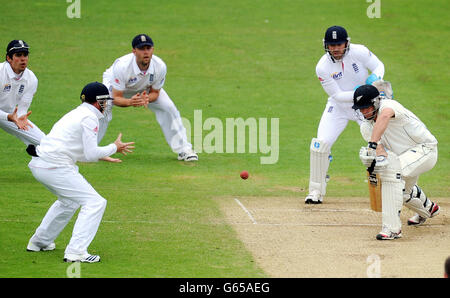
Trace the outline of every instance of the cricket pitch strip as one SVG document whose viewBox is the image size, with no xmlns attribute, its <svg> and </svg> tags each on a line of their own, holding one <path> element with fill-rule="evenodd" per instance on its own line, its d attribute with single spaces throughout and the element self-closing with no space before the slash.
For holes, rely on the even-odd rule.
<svg viewBox="0 0 450 298">
<path fill-rule="evenodd" d="M 407 226 L 407 219 L 414 213 L 403 206 L 401 217 L 403 239 L 379 241 L 374 238 L 381 229 L 381 213 L 370 210 L 369 198 L 340 198 L 326 197 L 321 205 L 305 205 L 303 197 L 220 197 L 217 201 L 228 222 L 234 229 L 240 239 L 253 255 L 256 262 L 271 278 L 319 278 L 354 277 L 358 278 L 371 277 L 393 277 L 406 278 L 443 277 L 445 260 L 450 254 L 450 198 L 432 198 L 441 208 L 441 213 L 421 226 Z"/>
</svg>

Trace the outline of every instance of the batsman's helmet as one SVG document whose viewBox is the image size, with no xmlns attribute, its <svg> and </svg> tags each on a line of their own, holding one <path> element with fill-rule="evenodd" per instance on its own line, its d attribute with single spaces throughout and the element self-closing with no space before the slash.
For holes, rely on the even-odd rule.
<svg viewBox="0 0 450 298">
<path fill-rule="evenodd" d="M 349 49 L 350 39 L 348 36 L 346 29 L 340 26 L 331 26 L 326 30 L 325 35 L 323 41 L 323 45 L 326 52 L 330 54 L 331 58 L 333 58 L 334 59 L 330 52 L 329 53 L 328 45 L 333 45 L 347 43 L 344 55 L 348 52 Z"/>
<path fill-rule="evenodd" d="M 98 102 L 100 105 L 102 113 L 103 111 L 106 107 L 107 103 L 107 100 L 112 100 L 109 93 L 108 89 L 104 84 L 97 82 L 93 82 L 88 84 L 82 89 L 80 96 L 81 101 L 93 104 L 93 103 Z"/>
<path fill-rule="evenodd" d="M 24 52 L 28 54 L 29 52 L 29 46 L 25 41 L 21 40 L 12 40 L 7 46 L 6 53 L 11 59 L 14 53 Z"/>
<path fill-rule="evenodd" d="M 375 116 L 378 112 L 380 104 L 380 94 L 376 87 L 370 84 L 366 84 L 359 87 L 355 90 L 353 98 L 354 104 L 352 107 L 354 110 L 358 110 L 366 108 L 373 106 L 374 107 L 373 111 L 368 114 L 364 114 L 364 116 L 367 120 L 371 120 L 375 118 Z"/>
<path fill-rule="evenodd" d="M 376 87 L 372 85 L 367 84 L 359 87 L 355 90 L 353 98 L 354 103 L 355 104 L 351 107 L 356 110 L 369 107 L 375 105 L 375 102 L 378 98 L 380 94 Z"/>
</svg>

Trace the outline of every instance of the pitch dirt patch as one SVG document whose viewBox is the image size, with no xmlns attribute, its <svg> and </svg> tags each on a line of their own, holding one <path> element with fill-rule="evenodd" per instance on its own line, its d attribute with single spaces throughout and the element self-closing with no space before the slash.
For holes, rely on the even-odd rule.
<svg viewBox="0 0 450 298">
<path fill-rule="evenodd" d="M 381 230 L 381 214 L 370 210 L 368 198 L 325 198 L 324 203 L 320 205 L 304 205 L 303 198 L 293 197 L 222 197 L 216 199 L 228 222 L 235 230 L 260 267 L 271 277 L 410 277 L 443 277 L 445 259 L 450 255 L 450 198 L 440 198 L 433 200 L 441 206 L 440 214 L 419 227 L 407 226 L 406 221 L 413 213 L 404 207 L 401 215 L 403 226 L 403 238 L 391 241 L 377 241 L 374 236 Z"/>
</svg>

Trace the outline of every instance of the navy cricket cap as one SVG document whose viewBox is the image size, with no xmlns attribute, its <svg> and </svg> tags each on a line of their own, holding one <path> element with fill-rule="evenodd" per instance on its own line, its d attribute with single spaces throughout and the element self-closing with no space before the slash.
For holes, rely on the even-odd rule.
<svg viewBox="0 0 450 298">
<path fill-rule="evenodd" d="M 87 84 L 82 90 L 80 96 L 81 101 L 83 102 L 94 103 L 98 100 L 105 99 L 112 100 L 112 99 L 109 94 L 108 88 L 103 84 L 98 82 L 94 82 Z"/>
<path fill-rule="evenodd" d="M 25 41 L 21 40 L 12 40 L 8 45 L 6 51 L 8 55 L 12 55 L 12 54 L 20 52 L 24 52 L 28 53 L 29 51 L 29 47 L 27 43 Z"/>
<path fill-rule="evenodd" d="M 336 44 L 340 44 L 344 43 L 348 41 L 348 36 L 347 32 L 344 27 L 338 26 L 330 26 L 326 31 L 324 39 L 324 43 L 328 45 L 331 44 L 331 45 Z"/>
<path fill-rule="evenodd" d="M 379 96 L 380 93 L 376 87 L 372 85 L 367 84 L 359 87 L 355 90 L 353 98 L 354 103 L 355 104 L 351 107 L 356 110 L 371 107 L 369 106 L 374 106 L 375 99 Z"/>
<path fill-rule="evenodd" d="M 144 34 L 140 34 L 136 36 L 135 36 L 132 41 L 132 47 L 135 48 L 140 48 L 147 45 L 153 47 L 153 45 L 154 45 L 152 40 L 148 35 Z"/>
</svg>

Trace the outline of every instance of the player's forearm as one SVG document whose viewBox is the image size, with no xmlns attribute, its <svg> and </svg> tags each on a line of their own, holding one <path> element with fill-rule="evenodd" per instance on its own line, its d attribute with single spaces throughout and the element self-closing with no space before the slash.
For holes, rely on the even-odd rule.
<svg viewBox="0 0 450 298">
<path fill-rule="evenodd" d="M 338 102 L 345 103 L 352 103 L 353 101 L 353 97 L 354 91 L 342 91 L 332 95 L 331 97 Z"/>
<path fill-rule="evenodd" d="M 12 121 L 9 119 L 9 115 L 8 113 L 1 110 L 0 111 L 0 120 Z"/>
<path fill-rule="evenodd" d="M 381 137 L 384 133 L 388 125 L 390 117 L 386 115 L 381 115 L 379 116 L 378 116 L 372 132 L 372 135 L 370 141 L 373 142 L 379 142 L 381 139 Z"/>
<path fill-rule="evenodd" d="M 149 102 L 153 102 L 157 100 L 159 96 L 159 90 L 157 91 L 152 91 L 150 92 L 148 97 L 149 101 Z"/>
<path fill-rule="evenodd" d="M 114 97 L 113 104 L 116 106 L 124 107 L 128 107 L 132 105 L 131 101 L 132 100 L 124 97 L 120 97 L 120 96 L 118 97 Z"/>
<path fill-rule="evenodd" d="M 384 65 L 376 56 L 372 55 L 372 57 L 367 66 L 370 71 L 378 77 L 382 79 L 383 78 L 385 73 L 385 69 Z"/>
</svg>

